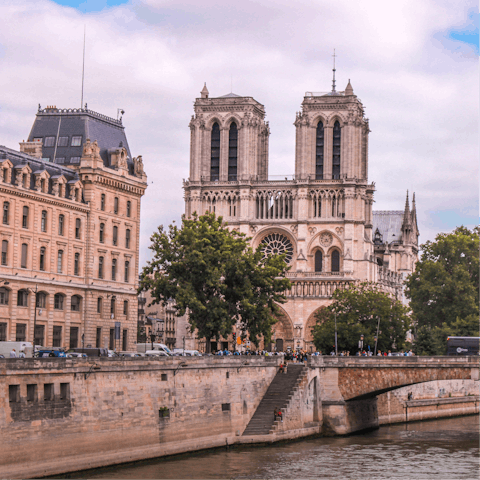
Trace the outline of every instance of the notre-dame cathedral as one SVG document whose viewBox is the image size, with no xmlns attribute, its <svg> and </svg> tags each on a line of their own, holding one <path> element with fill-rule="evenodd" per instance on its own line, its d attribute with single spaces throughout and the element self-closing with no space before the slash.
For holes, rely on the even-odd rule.
<svg viewBox="0 0 480 480">
<path fill-rule="evenodd" d="M 265 120 L 265 107 L 253 98 L 229 94 L 212 99 L 205 85 L 194 105 L 194 114 L 190 123 L 190 177 L 184 182 L 186 215 L 211 211 L 223 216 L 231 228 L 247 234 L 254 249 L 261 244 L 265 254 L 284 253 L 291 268 L 287 274 L 292 286 L 286 294 L 288 301 L 280 307 L 279 321 L 274 327 L 272 347 L 283 350 L 289 347 L 313 351 L 311 328 L 315 323 L 315 311 L 329 304 L 334 289 L 347 287 L 351 282 L 368 281 L 375 282 L 392 295 L 403 300 L 403 280 L 414 270 L 418 255 L 418 231 L 414 195 L 410 209 L 408 193 L 404 209 L 397 211 L 372 211 L 375 187 L 368 179 L 368 152 L 369 124 L 362 104 L 355 94 L 350 81 L 344 91 L 336 91 L 335 83 L 330 93 L 307 92 L 296 116 L 295 174 L 281 179 L 268 178 L 270 125 Z"/>
</svg>

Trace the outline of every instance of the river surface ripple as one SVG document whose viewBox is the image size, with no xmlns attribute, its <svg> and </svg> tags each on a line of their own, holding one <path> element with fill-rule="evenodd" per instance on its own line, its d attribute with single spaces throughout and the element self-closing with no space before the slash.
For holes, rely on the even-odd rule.
<svg viewBox="0 0 480 480">
<path fill-rule="evenodd" d="M 479 480 L 479 416 L 468 416 L 455 418 L 387 426 L 371 432 L 345 437 L 326 437 L 303 440 L 292 443 L 253 447 L 241 447 L 196 453 L 163 459 L 157 459 L 134 464 L 80 472 L 70 475 L 69 478 L 161 479 L 311 479 L 356 479 L 366 480 L 387 479 L 420 480 L 424 479 L 447 480 L 462 479 Z"/>
</svg>

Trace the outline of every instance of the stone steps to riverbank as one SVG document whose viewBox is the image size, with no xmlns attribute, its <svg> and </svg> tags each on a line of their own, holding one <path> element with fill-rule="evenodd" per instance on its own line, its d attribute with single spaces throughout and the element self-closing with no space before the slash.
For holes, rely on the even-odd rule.
<svg viewBox="0 0 480 480">
<path fill-rule="evenodd" d="M 268 389 L 243 433 L 243 436 L 262 435 L 268 435 L 275 421 L 274 414 L 274 408 L 281 409 L 283 415 L 296 389 L 303 372 L 307 368 L 302 364 L 289 364 L 286 373 L 277 372 Z"/>
</svg>

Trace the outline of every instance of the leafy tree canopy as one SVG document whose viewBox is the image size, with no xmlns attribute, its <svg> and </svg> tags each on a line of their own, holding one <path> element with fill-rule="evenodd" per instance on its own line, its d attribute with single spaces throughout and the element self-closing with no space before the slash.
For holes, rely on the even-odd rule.
<svg viewBox="0 0 480 480">
<path fill-rule="evenodd" d="M 337 326 L 337 337 L 338 351 L 349 351 L 351 355 L 357 353 L 360 336 L 364 334 L 364 350 L 369 346 L 373 349 L 375 343 L 374 338 L 377 332 L 378 321 L 380 321 L 377 349 L 383 351 L 404 349 L 406 333 L 410 326 L 410 321 L 407 308 L 402 303 L 380 290 L 376 284 L 365 282 L 353 285 L 344 290 L 338 289 L 333 293 L 333 304 L 318 311 L 316 315 L 317 323 L 313 329 L 314 343 L 317 349 L 328 354 L 334 349 L 335 341 L 335 315 Z"/>
<path fill-rule="evenodd" d="M 416 265 L 416 270 L 406 279 L 406 295 L 410 300 L 410 305 L 418 328 L 425 326 L 430 328 L 451 325 L 459 319 L 465 320 L 472 315 L 479 315 L 479 228 L 475 227 L 472 231 L 463 226 L 448 234 L 438 234 L 434 243 L 429 241 L 422 245 L 422 253 L 420 261 Z"/>
<path fill-rule="evenodd" d="M 229 230 L 222 218 L 210 213 L 200 216 L 194 213 L 191 218 L 182 217 L 182 226 L 170 225 L 167 233 L 161 225 L 151 238 L 153 258 L 142 271 L 139 290 L 150 290 L 153 298 L 152 304 L 160 303 L 164 305 L 168 299 L 174 298 L 177 316 L 187 313 L 192 331 L 196 329 L 200 338 L 205 338 L 209 349 L 210 339 L 228 336 L 237 322 L 241 322 L 243 333 L 248 333 L 251 341 L 257 346 L 262 336 L 268 341 L 271 336 L 271 326 L 275 323 L 276 303 L 286 302 L 283 292 L 291 286 L 285 276 L 287 268 L 284 255 L 264 257 L 260 250 L 254 251 L 248 246 L 248 240 L 244 234 Z"/>
</svg>

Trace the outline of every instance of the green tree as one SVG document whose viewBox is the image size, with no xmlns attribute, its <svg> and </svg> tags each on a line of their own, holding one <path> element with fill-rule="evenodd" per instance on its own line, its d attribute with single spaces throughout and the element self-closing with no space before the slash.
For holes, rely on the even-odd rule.
<svg viewBox="0 0 480 480">
<path fill-rule="evenodd" d="M 205 338 L 208 352 L 210 345 L 210 340 L 228 336 L 237 322 L 241 322 L 242 330 L 249 335 L 250 339 L 256 346 L 262 337 L 268 340 L 271 335 L 271 326 L 275 323 L 276 303 L 286 302 L 283 292 L 290 287 L 290 282 L 285 277 L 287 266 L 283 256 L 271 256 L 264 259 L 261 250 L 253 251 L 249 246 L 245 235 L 228 229 L 222 218 L 210 212 L 198 217 L 195 212 L 191 218 L 182 217 L 182 226 L 170 225 L 167 233 L 161 225 L 151 238 L 153 258 L 142 271 L 139 290 L 150 290 L 153 299 L 152 304 L 160 303 L 165 304 L 168 299 L 174 298 L 177 316 L 188 314 L 191 330 L 197 330 L 199 338 Z"/>
<path fill-rule="evenodd" d="M 417 329 L 424 327 L 431 329 L 435 327 L 450 326 L 459 319 L 464 321 L 472 316 L 479 316 L 479 228 L 475 227 L 472 231 L 462 226 L 457 228 L 450 234 L 438 234 L 434 243 L 429 241 L 422 245 L 422 253 L 420 261 L 416 265 L 416 270 L 407 278 L 405 295 L 410 299 L 410 307 L 413 313 Z M 458 330 L 464 334 L 470 327 L 466 326 L 466 330 Z M 478 337 L 478 321 L 476 332 Z"/>
<path fill-rule="evenodd" d="M 377 349 L 382 351 L 391 350 L 399 350 L 404 348 L 406 333 L 410 326 L 410 321 L 407 308 L 402 303 L 380 290 L 376 284 L 366 282 L 354 285 L 344 290 L 337 289 L 332 296 L 333 301 L 331 305 L 320 310 L 316 315 L 317 323 L 313 329 L 314 343 L 317 349 L 327 354 L 334 348 L 335 340 L 335 316 L 336 318 L 338 351 L 344 350 L 354 354 L 358 351 L 358 344 L 361 335 L 364 335 L 364 349 L 369 345 L 373 349 L 375 344 L 374 337 L 377 332 L 378 322 L 380 319 Z"/>
</svg>

